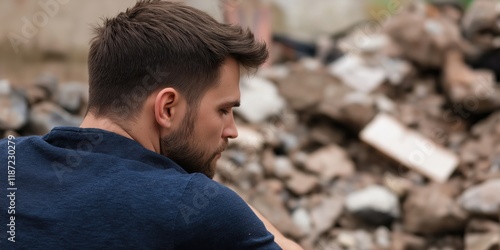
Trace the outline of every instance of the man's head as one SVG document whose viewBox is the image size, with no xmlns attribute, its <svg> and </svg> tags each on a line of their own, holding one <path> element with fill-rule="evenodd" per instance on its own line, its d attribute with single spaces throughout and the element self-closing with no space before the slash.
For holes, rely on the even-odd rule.
<svg viewBox="0 0 500 250">
<path fill-rule="evenodd" d="M 219 23 L 208 15 L 196 9 L 176 3 L 155 1 L 140 1 L 133 7 L 113 18 L 106 19 L 101 27 L 96 27 L 96 35 L 91 44 L 89 55 L 89 103 L 88 114 L 97 119 L 103 118 L 111 120 L 125 130 L 131 137 L 147 147 L 169 157 L 190 172 L 204 172 L 208 177 L 213 177 L 215 161 L 226 146 L 228 138 L 233 138 L 238 135 L 233 121 L 232 107 L 239 104 L 239 70 L 241 65 L 247 69 L 255 69 L 267 59 L 268 54 L 264 44 L 256 42 L 252 33 L 239 27 Z"/>
</svg>

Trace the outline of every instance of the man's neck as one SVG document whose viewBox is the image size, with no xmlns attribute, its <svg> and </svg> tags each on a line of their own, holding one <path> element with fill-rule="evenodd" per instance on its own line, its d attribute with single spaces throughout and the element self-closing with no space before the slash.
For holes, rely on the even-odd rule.
<svg viewBox="0 0 500 250">
<path fill-rule="evenodd" d="M 149 150 L 159 153 L 158 148 L 156 151 L 152 142 L 143 139 L 148 139 L 147 137 L 138 135 L 139 134 L 134 133 L 133 129 L 128 129 L 106 117 L 102 117 L 96 118 L 93 114 L 89 113 L 84 117 L 82 124 L 81 122 L 80 128 L 96 128 L 112 132 L 125 137 L 133 140 L 139 143 Z"/>
</svg>

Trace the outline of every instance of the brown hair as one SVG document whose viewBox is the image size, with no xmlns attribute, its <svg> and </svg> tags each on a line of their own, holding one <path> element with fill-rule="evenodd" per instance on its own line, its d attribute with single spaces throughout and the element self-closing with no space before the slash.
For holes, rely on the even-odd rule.
<svg viewBox="0 0 500 250">
<path fill-rule="evenodd" d="M 246 69 L 254 69 L 264 63 L 268 56 L 265 44 L 255 41 L 253 33 L 249 29 L 245 30 L 238 26 L 219 23 L 207 14 L 194 8 L 177 3 L 154 0 L 141 0 L 133 7 L 113 18 L 105 19 L 103 25 L 95 28 L 96 35 L 91 42 L 88 64 L 89 74 L 89 104 L 88 111 L 97 116 L 105 116 L 121 118 L 133 118 L 138 114 L 148 96 L 156 90 L 167 87 L 173 87 L 181 93 L 192 107 L 197 106 L 202 95 L 210 88 L 217 84 L 221 66 L 227 58 L 233 58 Z"/>
</svg>

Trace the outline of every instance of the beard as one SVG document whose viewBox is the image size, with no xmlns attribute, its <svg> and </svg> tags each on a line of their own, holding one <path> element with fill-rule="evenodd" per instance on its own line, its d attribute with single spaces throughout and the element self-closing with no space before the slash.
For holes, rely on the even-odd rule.
<svg viewBox="0 0 500 250">
<path fill-rule="evenodd" d="M 168 135 L 161 138 L 160 145 L 161 154 L 171 159 L 189 173 L 202 173 L 211 179 L 215 176 L 216 161 L 220 153 L 227 148 L 228 141 L 227 139 L 219 146 L 214 150 L 208 149 L 204 149 L 194 135 L 194 119 L 193 114 L 188 113 L 181 124 L 180 128 Z"/>
</svg>

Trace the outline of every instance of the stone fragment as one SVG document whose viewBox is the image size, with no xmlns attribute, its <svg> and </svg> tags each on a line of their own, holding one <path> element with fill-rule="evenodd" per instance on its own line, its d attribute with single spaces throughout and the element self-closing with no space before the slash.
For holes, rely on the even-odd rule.
<svg viewBox="0 0 500 250">
<path fill-rule="evenodd" d="M 275 171 L 275 160 L 276 156 L 274 153 L 272 149 L 268 148 L 268 149 L 263 150 L 261 156 L 261 163 L 263 167 L 265 175 L 273 175 Z"/>
<path fill-rule="evenodd" d="M 88 91 L 88 87 L 80 83 L 74 82 L 70 82 L 60 86 L 59 90 L 57 94 L 56 102 L 62 107 L 71 113 L 77 113 L 81 109 L 85 102 L 85 96 Z"/>
<path fill-rule="evenodd" d="M 235 109 L 235 112 L 246 120 L 253 124 L 260 123 L 273 116 L 277 116 L 282 112 L 285 103 L 283 99 L 279 94 L 275 85 L 264 78 L 254 77 L 250 78 L 243 78 L 240 83 L 241 95 L 241 107 Z"/>
<path fill-rule="evenodd" d="M 362 141 L 374 147 L 386 155 L 407 167 L 423 174 L 432 180 L 439 182 L 445 182 L 458 165 L 458 157 L 450 151 L 436 144 L 418 133 L 403 126 L 399 121 L 388 115 L 384 114 L 379 114 L 371 123 L 364 128 L 360 135 Z"/>
<path fill-rule="evenodd" d="M 310 171 L 317 174 L 321 179 L 326 180 L 331 180 L 336 177 L 344 177 L 349 176 L 353 174 L 355 169 L 354 164 L 347 154 L 345 150 L 336 145 L 332 144 L 330 145 L 319 149 L 310 154 L 305 164 L 306 168 Z"/>
<path fill-rule="evenodd" d="M 500 224 L 496 221 L 489 220 L 483 219 L 471 219 L 468 224 L 466 229 L 465 238 L 465 250 L 483 250 L 500 249 Z"/>
<path fill-rule="evenodd" d="M 415 235 L 404 233 L 399 231 L 395 231 L 392 235 L 392 244 L 390 249 L 393 250 L 415 250 L 426 249 L 426 242 L 424 238 Z"/>
<path fill-rule="evenodd" d="M 497 47 L 494 34 L 500 34 L 500 28 L 497 22 L 500 15 L 499 6 L 498 2 L 494 0 L 476 0 L 471 2 L 471 4 L 468 8 L 462 20 L 462 27 L 464 31 L 464 36 L 482 51 L 483 51 Z"/>
<path fill-rule="evenodd" d="M 329 123 L 325 121 L 314 121 L 314 123 L 310 128 L 309 132 L 310 140 L 319 143 L 323 145 L 335 144 L 339 144 L 346 138 L 345 132 Z"/>
<path fill-rule="evenodd" d="M 483 215 L 499 217 L 500 213 L 500 196 L 498 193 L 500 190 L 500 179 L 493 179 L 467 189 L 460 197 L 459 201 L 462 207 L 466 210 L 472 213 Z"/>
<path fill-rule="evenodd" d="M 391 51 L 395 52 L 392 56 L 402 57 L 417 63 L 419 65 L 430 68 L 440 68 L 443 64 L 444 54 L 448 49 L 461 46 L 464 42 L 461 36 L 459 27 L 453 21 L 441 13 L 434 7 L 423 2 L 418 1 L 404 6 L 398 14 L 388 19 L 384 26 L 384 31 L 390 38 L 390 42 L 393 47 Z"/>
<path fill-rule="evenodd" d="M 500 225 L 497 221 L 485 219 L 471 218 L 473 219 L 470 219 L 467 225 L 466 230 L 468 232 L 482 233 L 487 232 L 500 232 Z"/>
<path fill-rule="evenodd" d="M 291 74 L 290 69 L 287 65 L 281 64 L 276 64 L 268 67 L 260 68 L 258 72 L 257 73 L 258 76 L 264 78 L 274 81 L 278 81 L 282 80 L 286 78 Z"/>
<path fill-rule="evenodd" d="M 302 208 L 297 208 L 292 214 L 292 219 L 295 224 L 302 231 L 303 235 L 307 235 L 311 233 L 311 219 L 309 214 L 306 209 Z"/>
<path fill-rule="evenodd" d="M 471 114 L 488 112 L 496 109 L 500 107 L 500 101 L 498 97 L 500 94 L 500 87 L 496 86 L 496 83 L 493 72 L 488 70 L 473 70 L 465 64 L 463 56 L 458 50 L 452 50 L 446 53 L 445 58 L 443 86 L 447 95 L 454 104 L 454 111 L 457 112 L 465 118 L 468 118 Z"/>
<path fill-rule="evenodd" d="M 9 138 L 7 137 L 12 136 L 17 137 L 15 138 L 22 136 L 19 133 L 14 130 L 8 130 L 4 132 L 1 138 Z"/>
<path fill-rule="evenodd" d="M 319 204 L 311 209 L 311 217 L 315 235 L 319 235 L 325 232 L 329 229 L 333 227 L 338 219 L 342 212 L 344 201 L 343 197 L 337 196 L 338 197 L 322 197 L 320 204 Z"/>
<path fill-rule="evenodd" d="M 53 99 L 57 96 L 58 92 L 58 84 L 59 86 L 58 80 L 56 77 L 48 74 L 43 74 L 38 77 L 35 81 L 34 86 L 36 86 L 42 89 L 46 92 L 46 95 L 50 101 L 51 100 Z"/>
<path fill-rule="evenodd" d="M 410 191 L 403 207 L 404 212 L 404 216 L 403 220 L 405 229 L 409 232 L 425 234 L 429 235 L 448 232 L 459 231 L 464 228 L 468 214 L 463 210 L 455 199 L 459 192 L 455 184 L 448 183 L 446 184 L 433 183 L 428 185 L 420 187 L 416 187 Z"/>
<path fill-rule="evenodd" d="M 326 74 L 317 73 L 313 73 L 306 71 L 300 71 L 298 72 L 293 72 L 286 78 L 280 81 L 279 82 L 279 90 L 282 96 L 286 99 L 288 104 L 295 110 L 306 110 L 307 108 L 311 108 L 318 104 L 322 99 L 323 91 L 326 83 L 335 81 L 332 77 Z"/>
<path fill-rule="evenodd" d="M 334 62 L 332 64 L 329 68 L 330 73 L 335 76 L 339 78 L 348 86 L 354 90 L 364 92 L 371 92 L 380 86 L 386 80 L 387 76 L 384 69 L 380 67 L 371 67 L 367 65 L 359 55 L 348 54 Z"/>
<path fill-rule="evenodd" d="M 248 179 L 255 183 L 262 181 L 264 178 L 264 172 L 263 168 L 259 163 L 255 162 L 252 162 L 244 166 L 244 171 L 245 169 L 247 176 L 248 174 Z"/>
<path fill-rule="evenodd" d="M 287 210 L 284 204 L 282 197 L 280 197 L 278 193 L 271 191 L 276 184 L 269 181 L 266 181 L 259 184 L 256 189 L 256 193 L 251 199 L 250 197 L 249 203 L 256 209 L 266 218 L 282 233 L 296 239 L 300 238 L 305 235 L 294 223 L 290 214 Z"/>
<path fill-rule="evenodd" d="M 31 133 L 41 135 L 48 133 L 53 128 L 57 126 L 71 126 L 75 127 L 79 126 L 82 121 L 82 117 L 74 116 L 69 113 L 60 107 L 50 102 L 42 102 L 33 107 L 30 111 L 29 116 L 28 125 L 28 129 Z"/>
<path fill-rule="evenodd" d="M 500 249 L 500 232 L 491 232 L 489 233 L 469 233 L 465 235 L 465 250 L 487 250 Z"/>
<path fill-rule="evenodd" d="M 281 145 L 283 149 L 287 154 L 296 149 L 299 147 L 299 140 L 296 135 L 289 133 L 279 131 L 278 135 L 280 142 Z"/>
<path fill-rule="evenodd" d="M 297 171 L 293 171 L 289 178 L 286 180 L 286 184 L 287 188 L 295 194 L 300 196 L 308 193 L 312 191 L 319 183 L 319 181 L 317 177 L 309 174 L 304 173 L 300 171 L 296 170 Z"/>
<path fill-rule="evenodd" d="M 363 230 L 356 230 L 354 231 L 341 231 L 338 235 L 336 239 L 339 244 L 345 249 L 373 249 L 374 247 L 374 243 L 372 238 L 370 234 L 367 232 Z"/>
<path fill-rule="evenodd" d="M 391 232 L 385 227 L 381 226 L 376 229 L 374 233 L 375 243 L 379 248 L 384 249 L 390 249 L 392 243 L 391 238 Z"/>
<path fill-rule="evenodd" d="M 12 89 L 10 83 L 6 80 L 0 80 L 0 130 L 7 130 L 11 129 L 15 130 L 19 129 L 25 125 L 27 121 L 28 115 L 28 106 L 26 101 L 24 97 L 16 91 Z"/>
<path fill-rule="evenodd" d="M 355 92 L 348 87 L 341 84 L 329 84 L 325 87 L 324 92 L 323 100 L 319 105 L 317 110 L 319 114 L 322 114 L 343 125 L 347 128 L 357 133 L 374 117 L 376 112 L 375 107 L 375 101 L 372 95 L 361 92 Z"/>
<path fill-rule="evenodd" d="M 248 126 L 243 125 L 239 125 L 237 126 L 238 132 L 238 137 L 235 138 L 231 140 L 229 140 L 229 145 L 235 145 L 240 148 L 254 152 L 261 150 L 264 144 L 264 138 L 262 134 L 256 130 Z"/>
<path fill-rule="evenodd" d="M 275 159 L 274 166 L 274 174 L 280 179 L 284 180 L 288 178 L 292 175 L 295 170 L 293 164 L 289 158 L 281 156 L 277 156 Z"/>
<path fill-rule="evenodd" d="M 411 190 L 412 186 L 413 186 L 412 181 L 405 178 L 394 175 L 387 172 L 387 173 L 384 174 L 383 179 L 383 184 L 390 190 L 396 194 L 400 197 L 402 197 L 407 194 L 408 191 Z"/>
<path fill-rule="evenodd" d="M 49 97 L 47 91 L 46 91 L 40 87 L 39 86 L 31 85 L 20 91 L 27 100 L 30 106 L 33 106 L 38 103 L 45 101 L 49 101 Z"/>
<path fill-rule="evenodd" d="M 386 188 L 381 186 L 373 185 L 352 193 L 346 197 L 346 206 L 347 210 L 368 223 L 375 224 L 386 224 L 390 222 L 394 219 L 400 217 L 399 201 L 397 196 Z"/>
</svg>

